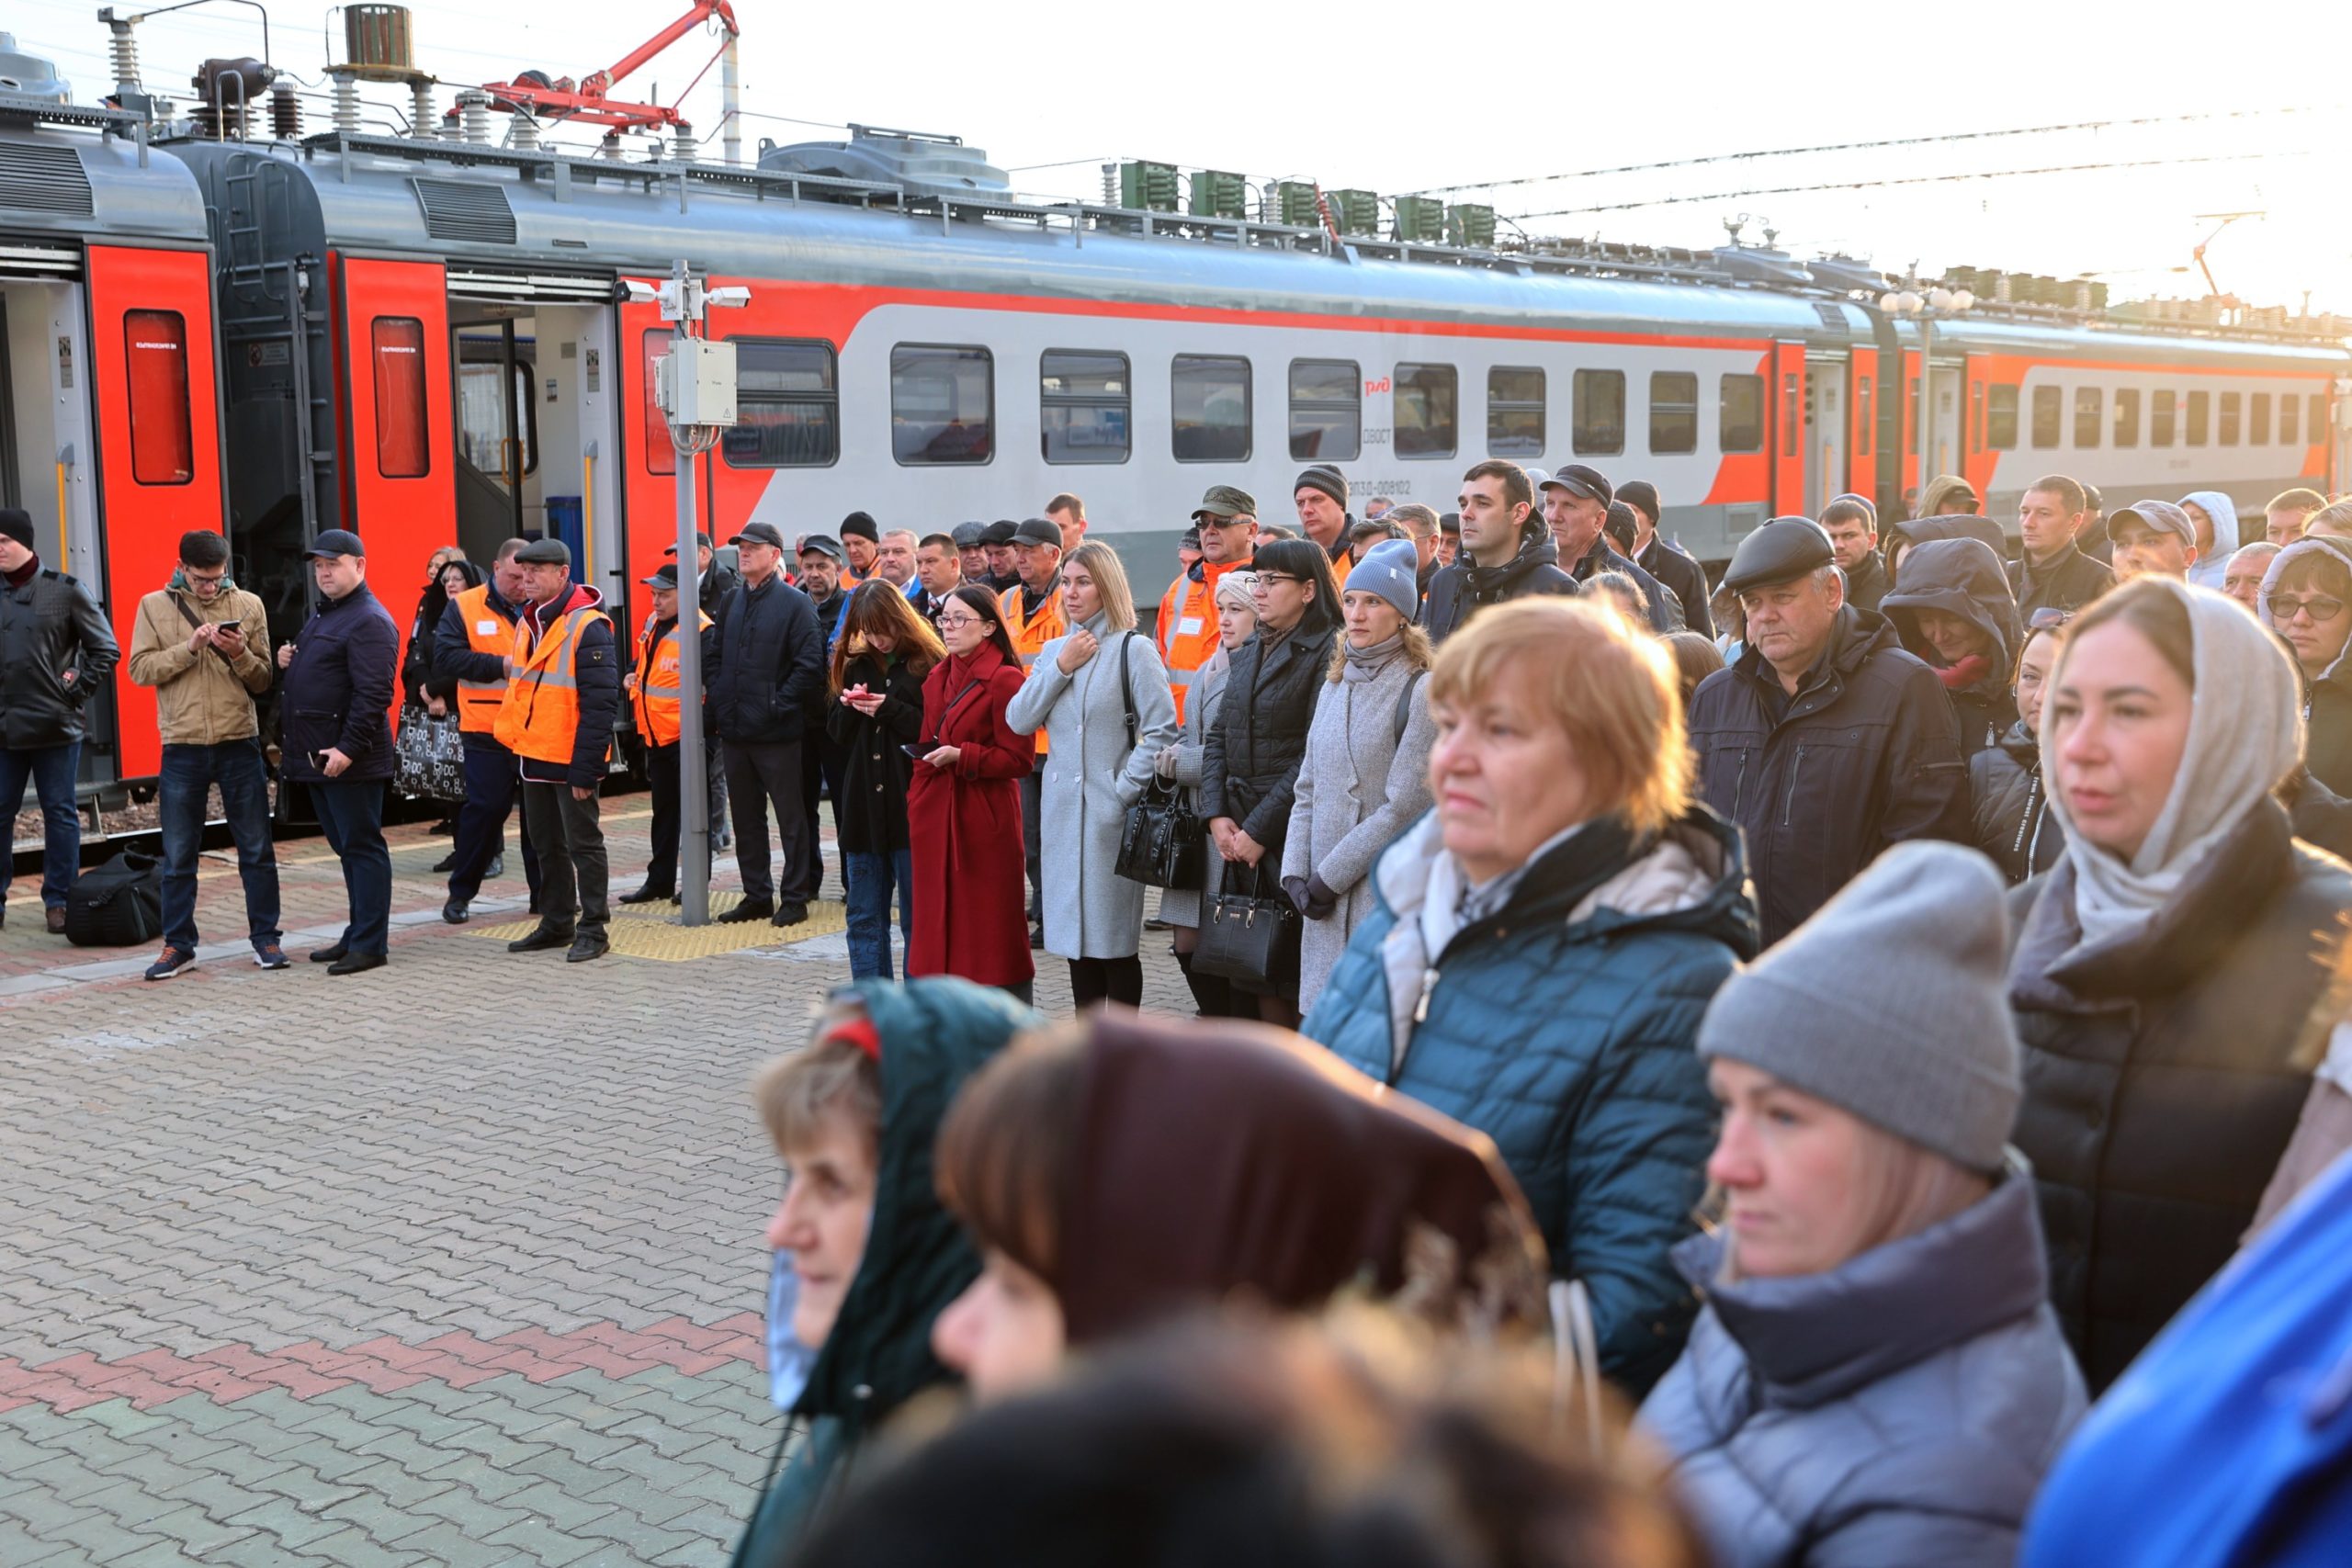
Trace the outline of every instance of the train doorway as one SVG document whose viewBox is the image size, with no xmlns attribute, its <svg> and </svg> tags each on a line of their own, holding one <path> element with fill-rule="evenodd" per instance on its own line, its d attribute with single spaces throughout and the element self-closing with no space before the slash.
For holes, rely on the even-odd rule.
<svg viewBox="0 0 2352 1568">
<path fill-rule="evenodd" d="M 95 521 L 87 478 L 92 448 L 83 293 L 78 284 L 64 277 L 0 273 L 0 504 L 24 508 L 33 519 L 37 549 L 45 562 L 97 583 Z M 79 272 L 79 259 L 61 251 L 56 264 Z M 37 248 L 11 245 L 11 253 Z"/>
<path fill-rule="evenodd" d="M 1805 367 L 1804 445 L 1807 454 L 1804 514 L 1818 519 L 1828 502 L 1846 489 L 1847 457 L 1847 422 L 1843 392 L 1847 371 L 1844 360 L 1830 356 L 1809 356 Z"/>
</svg>

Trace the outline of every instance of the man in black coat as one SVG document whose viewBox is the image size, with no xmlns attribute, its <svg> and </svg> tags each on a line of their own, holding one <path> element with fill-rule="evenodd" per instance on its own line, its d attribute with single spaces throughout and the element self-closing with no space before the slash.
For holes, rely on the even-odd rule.
<svg viewBox="0 0 2352 1568">
<path fill-rule="evenodd" d="M 826 671 L 826 634 L 806 592 L 783 580 L 785 539 L 773 525 L 754 521 L 729 541 L 738 547 L 743 581 L 730 595 L 718 626 L 707 683 L 709 714 L 722 743 L 743 900 L 717 919 L 730 923 L 767 918 L 781 928 L 808 919 L 802 891 L 811 884 L 817 847 L 809 834 L 803 799 L 803 749 L 811 715 L 818 711 Z M 766 814 L 772 806 L 784 858 L 781 904 L 770 866 Z"/>
<path fill-rule="evenodd" d="M 1657 533 L 1662 510 L 1657 487 L 1646 480 L 1633 480 L 1616 489 L 1616 500 L 1632 510 L 1636 535 L 1628 558 L 1673 592 L 1682 610 L 1685 627 L 1713 639 L 1715 635 L 1705 570 L 1696 559 Z"/>
<path fill-rule="evenodd" d="M 278 662 L 285 673 L 281 709 L 282 779 L 304 784 L 329 846 L 341 862 L 348 904 L 347 924 L 338 942 L 310 953 L 311 962 L 327 964 L 333 976 L 373 970 L 386 964 L 391 880 L 390 858 L 381 829 L 386 784 L 395 771 L 390 713 L 400 663 L 400 634 L 394 619 L 367 586 L 365 547 L 357 535 L 340 529 L 320 532 L 308 552 L 321 603 L 294 641 L 279 650 Z"/>
<path fill-rule="evenodd" d="M 1846 603 L 1859 609 L 1876 612 L 1894 584 L 1881 550 L 1876 507 L 1865 497 L 1849 492 L 1835 497 L 1823 510 L 1819 522 L 1831 539 L 1836 560 L 1845 578 Z"/>
<path fill-rule="evenodd" d="M 1473 466 L 1464 476 L 1455 517 L 1460 547 L 1456 560 L 1432 576 L 1423 607 L 1422 625 L 1433 642 L 1442 642 L 1484 606 L 1531 595 L 1576 593 L 1576 583 L 1557 566 L 1557 552 L 1534 513 L 1534 489 L 1527 469 L 1505 460 L 1490 459 Z"/>
<path fill-rule="evenodd" d="M 2022 494 L 2019 505 L 2020 558 L 2007 566 L 2009 583 L 2021 619 L 2030 620 L 2035 612 L 2045 608 L 2069 612 L 2080 609 L 2116 585 L 2113 569 L 2082 552 L 2076 541 L 2085 525 L 2087 502 L 2083 486 L 2065 475 L 2050 475 L 2039 479 Z"/>
<path fill-rule="evenodd" d="M 85 705 L 92 693 L 105 688 L 119 660 L 119 646 L 101 609 L 74 577 L 41 566 L 30 515 L 19 508 L 0 508 L 0 798 L 11 821 L 21 807 L 27 782 L 33 783 L 45 821 L 42 894 L 48 931 L 62 933 L 67 889 L 78 870 L 80 841 L 75 789 Z M 13 867 L 0 863 L 0 922 Z"/>
<path fill-rule="evenodd" d="M 1572 464 L 1539 480 L 1539 496 L 1544 521 L 1557 550 L 1560 569 L 1580 585 L 1605 571 L 1618 571 L 1639 584 L 1647 602 L 1651 629 L 1660 635 L 1683 628 L 1684 619 L 1679 601 L 1656 578 L 1611 547 L 1604 529 L 1614 491 L 1606 478 L 1587 465 Z"/>
<path fill-rule="evenodd" d="M 1972 843 L 1971 801 L 1957 719 L 1938 673 L 1904 649 L 1885 617 L 1848 605 L 1828 536 L 1809 518 L 1774 518 L 1741 541 L 1724 579 L 1747 617 L 1747 649 L 1739 661 L 1702 681 L 1691 700 L 1689 727 L 1704 802 L 1744 831 L 1766 944 L 1779 941 L 1834 895 L 1889 844 L 1914 838 Z"/>
</svg>

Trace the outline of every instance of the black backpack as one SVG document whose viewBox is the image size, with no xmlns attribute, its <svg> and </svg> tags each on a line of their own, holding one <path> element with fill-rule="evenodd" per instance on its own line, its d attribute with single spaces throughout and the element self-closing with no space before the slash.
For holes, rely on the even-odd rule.
<svg viewBox="0 0 2352 1568">
<path fill-rule="evenodd" d="M 66 935 L 71 944 L 86 947 L 134 947 L 160 939 L 163 929 L 161 908 L 162 858 L 126 851 L 102 865 L 81 875 L 69 887 L 66 905 Z"/>
</svg>

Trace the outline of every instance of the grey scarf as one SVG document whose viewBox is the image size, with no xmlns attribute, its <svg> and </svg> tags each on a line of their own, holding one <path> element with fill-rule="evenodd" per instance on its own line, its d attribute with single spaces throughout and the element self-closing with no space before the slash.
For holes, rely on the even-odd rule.
<svg viewBox="0 0 2352 1568">
<path fill-rule="evenodd" d="M 1342 678 L 1348 683 L 1360 683 L 1375 680 L 1403 647 L 1402 630 L 1389 638 L 1367 648 L 1360 649 L 1343 637 L 1341 642 L 1344 657 Z"/>
</svg>

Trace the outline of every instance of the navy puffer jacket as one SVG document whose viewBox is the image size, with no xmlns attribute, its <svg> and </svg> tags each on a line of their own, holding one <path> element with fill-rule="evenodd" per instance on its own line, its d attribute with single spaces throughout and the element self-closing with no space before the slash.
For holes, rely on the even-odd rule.
<svg viewBox="0 0 2352 1568">
<path fill-rule="evenodd" d="M 1541 851 L 1498 911 L 1460 925 L 1453 913 L 1460 878 L 1430 814 L 1386 852 L 1374 873 L 1376 897 L 1303 1030 L 1367 1075 L 1491 1137 L 1528 1197 L 1557 1275 L 1586 1284 L 1605 1373 L 1636 1396 L 1662 1374 L 1679 1350 L 1697 1302 L 1670 1262 L 1670 1248 L 1691 1232 L 1717 1113 L 1692 1043 L 1705 1008 L 1736 963 L 1757 953 L 1757 919 L 1736 831 L 1696 806 L 1663 836 L 1642 844 L 1614 818 L 1591 823 Z"/>
</svg>

